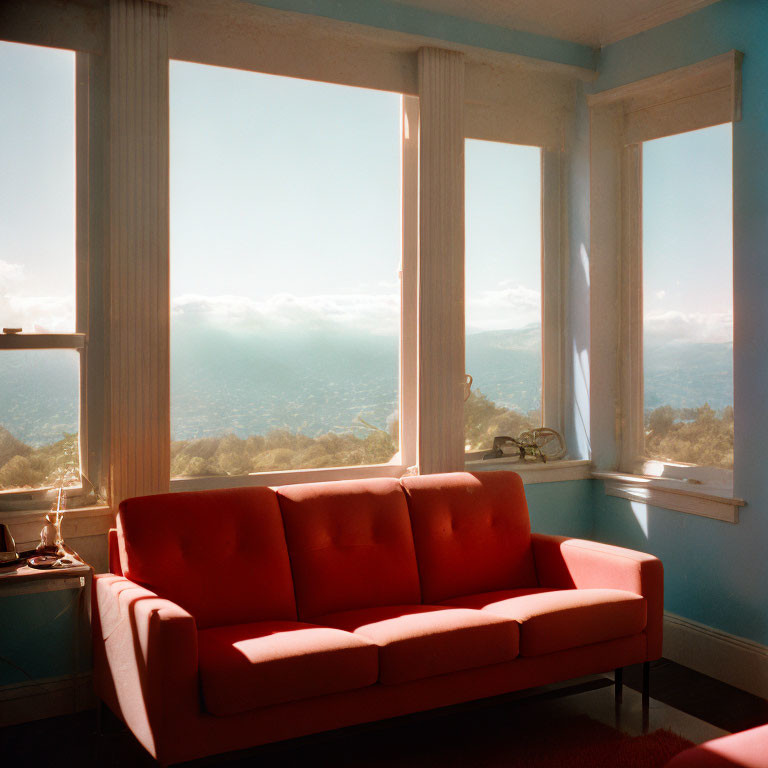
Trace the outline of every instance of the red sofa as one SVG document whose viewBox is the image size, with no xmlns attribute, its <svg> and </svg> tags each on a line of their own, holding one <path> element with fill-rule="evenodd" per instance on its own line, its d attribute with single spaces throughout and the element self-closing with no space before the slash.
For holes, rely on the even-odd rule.
<svg viewBox="0 0 768 768">
<path fill-rule="evenodd" d="M 768 724 L 712 740 L 691 748 L 680 753 L 667 764 L 667 768 L 768 768 Z"/>
<path fill-rule="evenodd" d="M 123 501 L 110 547 L 112 572 L 95 578 L 94 661 L 96 692 L 159 762 L 166 764 L 523 689 L 655 659 L 662 653 L 663 573 L 661 562 L 650 555 L 587 541 L 531 533 L 522 481 L 514 472 L 485 472 L 323 483 L 166 494 Z"/>
</svg>

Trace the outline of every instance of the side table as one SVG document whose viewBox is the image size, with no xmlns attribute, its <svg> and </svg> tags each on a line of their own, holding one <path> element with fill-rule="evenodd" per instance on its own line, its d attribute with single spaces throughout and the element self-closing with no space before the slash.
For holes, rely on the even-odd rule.
<svg viewBox="0 0 768 768">
<path fill-rule="evenodd" d="M 0 567 L 0 707 L 0 726 L 77 711 L 91 702 L 81 702 L 80 689 L 82 675 L 90 669 L 90 604 L 93 569 L 69 549 L 68 554 L 77 563 L 69 568 L 38 570 L 23 564 Z"/>
</svg>

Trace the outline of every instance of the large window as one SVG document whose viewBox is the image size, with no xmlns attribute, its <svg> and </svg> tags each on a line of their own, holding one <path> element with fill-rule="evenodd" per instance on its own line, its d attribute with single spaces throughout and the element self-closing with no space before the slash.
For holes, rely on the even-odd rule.
<svg viewBox="0 0 768 768">
<path fill-rule="evenodd" d="M 173 61 L 171 65 L 171 402 L 172 476 L 180 478 L 389 463 L 399 448 L 399 358 L 401 230 L 401 97 L 395 94 Z"/>
<path fill-rule="evenodd" d="M 466 370 L 473 378 L 472 392 L 465 404 L 465 439 L 467 451 L 487 450 L 492 446 L 494 435 L 518 436 L 522 431 L 542 426 L 542 152 L 540 148 L 468 139 L 465 144 L 466 294 Z"/>
<path fill-rule="evenodd" d="M 0 154 L 2 158 L 0 177 L 0 323 L 3 329 L 21 329 L 20 333 L 3 332 L 0 341 L 0 503 L 19 499 L 19 494 L 57 486 L 80 487 L 79 420 L 81 351 L 85 340 L 76 327 L 75 188 L 75 52 L 0 42 Z"/>
<path fill-rule="evenodd" d="M 741 118 L 741 53 L 733 52 L 590 95 L 590 249 L 589 253 L 591 448 L 596 474 L 605 480 L 606 493 L 651 505 L 737 523 L 739 507 L 745 503 L 734 486 L 734 462 L 739 460 L 732 413 L 739 408 L 734 387 L 733 280 L 733 128 Z"/>
<path fill-rule="evenodd" d="M 731 123 L 645 142 L 642 146 L 642 214 L 644 457 L 664 464 L 697 465 L 729 469 L 733 467 L 734 424 L 733 411 L 732 187 L 732 128 Z"/>
</svg>

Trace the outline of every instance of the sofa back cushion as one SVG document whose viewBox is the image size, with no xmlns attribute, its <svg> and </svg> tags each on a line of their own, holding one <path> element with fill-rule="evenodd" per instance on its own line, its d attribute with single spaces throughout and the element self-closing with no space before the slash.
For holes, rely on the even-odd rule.
<svg viewBox="0 0 768 768">
<path fill-rule="evenodd" d="M 129 499 L 121 503 L 117 520 L 121 566 L 127 578 L 180 605 L 194 616 L 200 629 L 224 625 L 269 620 L 288 620 L 297 618 L 290 568 L 282 521 L 275 490 L 255 487 L 155 495 Z"/>
<path fill-rule="evenodd" d="M 406 492 L 414 537 L 424 603 L 430 603 L 470 594 L 537 585 L 531 542 L 529 515 L 521 478 L 514 472 L 492 471 L 476 473 L 452 473 L 403 478 L 401 482 Z"/>
<path fill-rule="evenodd" d="M 340 611 L 389 605 L 420 603 L 419 582 L 407 505 L 401 486 L 396 479 L 376 479 L 315 483 L 280 487 L 278 496 L 284 522 L 293 575 L 298 613 L 304 619 Z"/>
</svg>

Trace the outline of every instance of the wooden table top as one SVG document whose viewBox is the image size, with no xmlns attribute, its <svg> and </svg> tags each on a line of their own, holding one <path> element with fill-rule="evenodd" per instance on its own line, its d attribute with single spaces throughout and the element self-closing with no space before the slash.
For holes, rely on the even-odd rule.
<svg viewBox="0 0 768 768">
<path fill-rule="evenodd" d="M 65 545 L 66 554 L 75 562 L 72 566 L 46 569 L 36 569 L 29 566 L 25 563 L 18 563 L 6 566 L 0 566 L 0 585 L 9 583 L 18 584 L 25 582 L 39 580 L 68 578 L 87 575 L 92 571 L 91 566 L 87 565 L 75 552 Z"/>
</svg>

